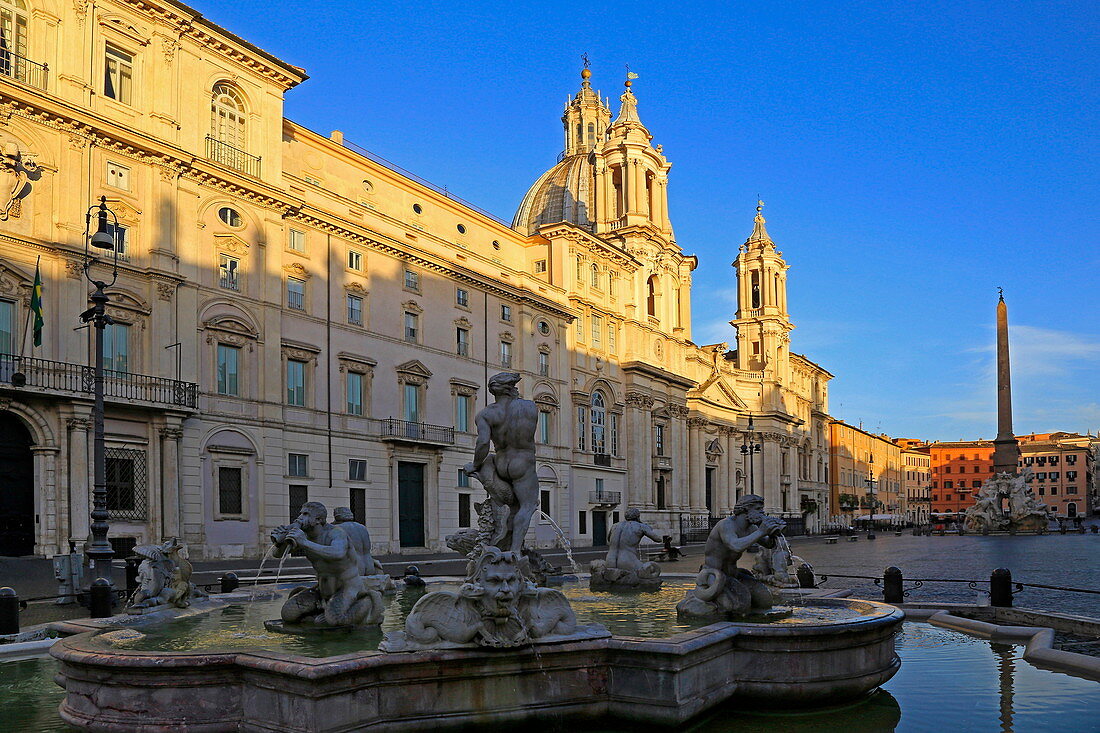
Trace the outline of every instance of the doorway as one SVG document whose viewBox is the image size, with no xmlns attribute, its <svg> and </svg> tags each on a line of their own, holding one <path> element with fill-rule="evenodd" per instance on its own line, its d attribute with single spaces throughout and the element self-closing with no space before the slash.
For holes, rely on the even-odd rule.
<svg viewBox="0 0 1100 733">
<path fill-rule="evenodd" d="M 424 478 L 424 464 L 407 462 L 398 462 L 398 498 L 399 520 L 399 540 L 401 547 L 425 547 Z"/>
<path fill-rule="evenodd" d="M 603 547 L 607 546 L 607 538 L 608 534 L 607 521 L 607 511 L 592 511 L 592 529 L 593 547 Z"/>
<path fill-rule="evenodd" d="M 706 467 L 705 472 L 705 505 L 709 516 L 714 516 L 713 495 L 713 488 L 715 471 L 715 467 Z"/>
<path fill-rule="evenodd" d="M 31 435 L 20 419 L 10 412 L 0 413 L 0 556 L 19 556 L 32 554 L 34 550 L 34 473 Z"/>
</svg>

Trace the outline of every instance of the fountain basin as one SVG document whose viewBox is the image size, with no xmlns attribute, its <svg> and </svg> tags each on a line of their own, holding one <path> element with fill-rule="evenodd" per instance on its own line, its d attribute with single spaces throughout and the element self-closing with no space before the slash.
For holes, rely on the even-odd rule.
<svg viewBox="0 0 1100 733">
<path fill-rule="evenodd" d="M 894 635 L 904 615 L 897 608 L 879 603 L 841 599 L 806 600 L 808 607 L 849 609 L 856 617 L 802 624 L 748 624 L 721 622 L 658 639 L 619 637 L 565 641 L 509 650 L 457 649 L 388 654 L 372 650 L 321 658 L 267 651 L 185 652 L 141 651 L 119 648 L 99 639 L 101 630 L 62 639 L 50 651 L 59 662 L 58 680 L 67 692 L 59 713 L 67 723 L 86 730 L 150 731 L 187 725 L 189 731 L 303 731 L 370 730 L 397 731 L 542 719 L 587 719 L 607 717 L 675 726 L 733 697 L 780 706 L 830 704 L 863 696 L 890 678 L 901 664 L 894 650 Z"/>
</svg>

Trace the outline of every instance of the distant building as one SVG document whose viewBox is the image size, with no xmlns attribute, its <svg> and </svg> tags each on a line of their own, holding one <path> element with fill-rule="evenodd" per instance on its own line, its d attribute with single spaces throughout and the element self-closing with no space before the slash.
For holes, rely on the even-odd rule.
<svg viewBox="0 0 1100 733">
<path fill-rule="evenodd" d="M 931 476 L 931 518 L 952 518 L 964 511 L 973 503 L 973 497 L 985 481 L 993 475 L 993 442 L 988 440 L 937 442 L 930 444 L 929 449 Z"/>
<path fill-rule="evenodd" d="M 1031 470 L 1033 475 L 1028 479 L 1038 499 L 1052 508 L 1058 517 L 1071 518 L 1091 514 L 1099 510 L 1095 494 L 1095 439 L 1090 436 L 1061 432 L 1017 436 L 1020 446 L 1022 468 Z"/>
<path fill-rule="evenodd" d="M 902 510 L 908 521 L 915 524 L 924 524 L 929 521 L 931 508 L 931 460 L 927 444 L 920 440 L 904 438 L 896 438 L 893 442 L 901 448 L 903 468 L 901 498 Z"/>
<path fill-rule="evenodd" d="M 903 515 L 901 487 L 902 465 L 901 448 L 884 435 L 877 435 L 838 420 L 831 420 L 830 424 L 830 512 L 847 520 L 868 518 L 873 515 L 885 520 L 886 515 L 899 517 Z"/>
</svg>

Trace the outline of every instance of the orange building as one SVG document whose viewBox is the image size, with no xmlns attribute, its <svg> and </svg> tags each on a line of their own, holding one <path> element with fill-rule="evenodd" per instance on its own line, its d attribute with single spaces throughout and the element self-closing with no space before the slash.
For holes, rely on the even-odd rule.
<svg viewBox="0 0 1100 733">
<path fill-rule="evenodd" d="M 1094 456 L 1091 437 L 1071 433 L 1058 432 L 1053 433 L 1018 436 L 1021 453 L 1021 467 L 1033 471 L 1029 482 L 1037 498 L 1052 508 L 1058 517 L 1071 518 L 1090 515 L 1097 507 L 1093 506 Z"/>
<path fill-rule="evenodd" d="M 973 504 L 973 498 L 986 480 L 993 476 L 993 442 L 986 440 L 977 441 L 935 442 L 929 446 L 932 494 L 931 511 L 933 522 L 938 516 L 957 515 Z"/>
</svg>

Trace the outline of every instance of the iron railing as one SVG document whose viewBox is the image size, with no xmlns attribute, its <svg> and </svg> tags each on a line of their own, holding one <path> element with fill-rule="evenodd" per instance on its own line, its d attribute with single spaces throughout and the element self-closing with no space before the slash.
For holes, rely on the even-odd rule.
<svg viewBox="0 0 1100 733">
<path fill-rule="evenodd" d="M 441 426 L 402 420 L 394 418 L 388 418 L 381 421 L 381 434 L 382 439 L 452 445 L 455 441 L 453 427 Z"/>
<path fill-rule="evenodd" d="M 593 464 L 597 466 L 603 466 L 607 467 L 611 466 L 611 460 L 612 456 L 610 454 L 602 453 L 593 453 Z"/>
<path fill-rule="evenodd" d="M 261 158 L 246 152 L 229 144 L 208 135 L 206 139 L 206 155 L 207 159 L 234 169 L 254 177 L 259 177 L 261 168 Z"/>
<path fill-rule="evenodd" d="M 42 390 L 73 393 L 92 393 L 94 389 L 94 368 L 85 365 L 12 355 L 0 354 L 0 387 L 8 388 L 33 387 Z M 104 393 L 106 397 L 129 401 L 141 401 L 174 405 L 189 408 L 197 408 L 198 384 L 160 377 L 109 370 L 104 370 Z M 17 373 L 23 375 L 24 385 L 13 384 L 13 376 Z"/>
<path fill-rule="evenodd" d="M 621 492 L 613 491 L 589 491 L 589 503 L 600 505 L 618 505 L 621 501 Z"/>
<path fill-rule="evenodd" d="M 32 61 L 21 55 L 8 50 L 0 50 L 0 75 L 42 90 L 46 90 L 48 75 L 48 68 L 46 64 Z"/>
</svg>

